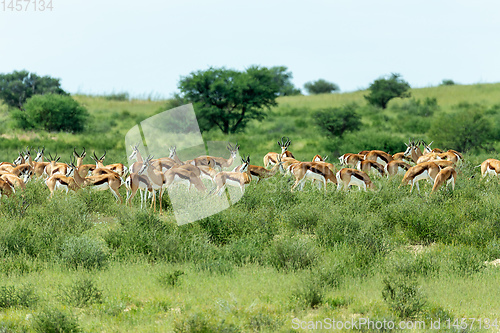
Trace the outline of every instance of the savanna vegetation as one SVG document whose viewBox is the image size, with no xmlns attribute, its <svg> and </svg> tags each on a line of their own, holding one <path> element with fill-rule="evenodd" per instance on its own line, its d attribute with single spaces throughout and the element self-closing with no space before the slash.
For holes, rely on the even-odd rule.
<svg viewBox="0 0 500 333">
<path fill-rule="evenodd" d="M 433 147 L 458 149 L 465 153 L 455 191 L 445 188 L 430 196 L 430 184 L 422 185 L 421 193 L 409 194 L 409 187 L 398 187 L 402 178 L 374 179 L 377 191 L 336 191 L 330 185 L 326 196 L 308 184 L 303 192 L 290 193 L 290 180 L 279 175 L 258 185 L 251 184 L 240 201 L 226 210 L 194 223 L 177 227 L 168 196 L 164 198 L 165 215 L 141 209 L 138 197 L 131 208 L 117 204 L 109 192 L 56 193 L 51 201 L 45 184 L 29 181 L 26 192 L 0 199 L 0 332 L 133 331 L 156 332 L 213 332 L 292 331 L 292 318 L 311 321 L 333 318 L 340 320 L 365 317 L 374 320 L 418 320 L 426 323 L 467 318 L 496 319 L 500 305 L 500 294 L 495 287 L 500 277 L 500 269 L 488 263 L 500 258 L 500 182 L 482 180 L 476 166 L 486 158 L 497 156 L 500 119 L 500 84 L 454 85 L 411 90 L 411 98 L 392 98 L 385 109 L 368 105 L 364 97 L 368 92 L 279 97 L 262 122 L 250 120 L 243 132 L 226 135 L 216 128 L 202 132 L 206 141 L 238 141 L 242 155 L 250 155 L 252 164 L 260 164 L 265 153 L 279 149 L 275 140 L 287 135 L 292 141 L 290 149 L 299 160 L 310 160 L 314 154 L 329 155 L 333 163 L 341 153 L 380 148 L 391 153 L 402 151 L 409 137 L 435 141 Z M 77 133 L 19 129 L 5 104 L 0 107 L 0 160 L 12 160 L 24 146 L 43 146 L 68 158 L 74 147 L 85 147 L 87 151 L 107 151 L 107 161 L 126 162 L 123 136 L 135 124 L 166 109 L 172 101 L 125 100 L 80 95 L 73 97 L 89 114 L 83 130 Z M 331 116 L 334 130 L 346 107 L 356 113 L 361 124 L 344 129 L 341 136 L 321 128 L 315 119 L 318 111 Z"/>
</svg>

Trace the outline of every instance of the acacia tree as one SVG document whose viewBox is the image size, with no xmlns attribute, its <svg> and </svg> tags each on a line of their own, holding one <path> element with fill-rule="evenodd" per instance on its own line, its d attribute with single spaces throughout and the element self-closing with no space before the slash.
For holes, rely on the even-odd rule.
<svg viewBox="0 0 500 333">
<path fill-rule="evenodd" d="M 223 68 L 209 68 L 209 70 L 192 72 L 189 76 L 182 77 L 178 86 L 185 99 L 195 104 L 195 109 L 201 131 L 208 130 L 217 126 L 223 133 L 227 134 L 242 131 L 251 119 L 263 120 L 265 116 L 264 110 L 276 105 L 276 99 L 281 88 L 272 70 L 264 67 L 252 66 L 244 72 Z"/>
<path fill-rule="evenodd" d="M 310 94 L 314 94 L 331 93 L 335 91 L 339 91 L 340 89 L 338 85 L 334 83 L 326 81 L 327 80 L 321 79 L 316 80 L 318 81 L 304 83 L 304 86 L 305 90 Z"/>
<path fill-rule="evenodd" d="M 59 79 L 53 78 L 49 76 L 39 76 L 36 74 L 24 70 L 20 71 L 15 71 L 11 73 L 4 74 L 0 74 L 0 98 L 4 100 L 9 106 L 23 110 L 23 105 L 27 99 L 37 94 L 45 94 L 50 93 L 64 95 L 69 95 L 60 86 Z"/>
<path fill-rule="evenodd" d="M 401 79 L 401 75 L 393 72 L 389 78 L 380 78 L 374 81 L 369 87 L 370 93 L 367 97 L 365 94 L 364 98 L 371 104 L 385 109 L 389 101 L 394 98 L 397 97 L 403 98 L 412 96 L 409 91 L 410 85 L 405 81 Z"/>
</svg>

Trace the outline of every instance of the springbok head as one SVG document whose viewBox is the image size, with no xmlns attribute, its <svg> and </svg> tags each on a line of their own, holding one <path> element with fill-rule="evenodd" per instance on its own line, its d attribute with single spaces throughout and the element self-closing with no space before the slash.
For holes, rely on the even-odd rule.
<svg viewBox="0 0 500 333">
<path fill-rule="evenodd" d="M 280 146 L 282 150 L 282 155 L 286 150 L 287 152 L 288 147 L 290 146 L 291 142 L 287 136 L 285 142 L 285 137 L 282 137 L 280 141 L 278 141 L 278 145 Z"/>
<path fill-rule="evenodd" d="M 38 148 L 37 149 L 37 154 L 34 160 L 35 162 L 39 162 L 43 158 L 45 147 L 42 147 L 42 149 Z"/>
<path fill-rule="evenodd" d="M 169 158 L 174 158 L 176 155 L 176 146 L 171 146 L 173 147 L 169 147 Z"/>
<path fill-rule="evenodd" d="M 233 147 L 228 141 L 228 145 L 227 148 L 231 154 L 231 155 L 232 158 L 236 158 L 238 153 L 239 147 L 240 147 L 236 141 L 236 143 Z"/>
<path fill-rule="evenodd" d="M 239 171 L 240 172 L 242 173 L 247 171 L 248 170 L 248 166 L 250 162 L 250 157 L 248 156 L 245 158 L 241 158 L 242 164 L 242 165 Z"/>
<path fill-rule="evenodd" d="M 97 167 L 102 167 L 103 163 L 104 160 L 106 155 L 106 151 L 104 151 L 104 153 L 99 159 L 97 156 L 94 150 L 93 155 L 93 156 L 90 157 L 96 162 L 97 166 L 96 164 Z"/>
<path fill-rule="evenodd" d="M 137 145 L 131 145 L 130 147 L 132 148 L 132 152 L 130 156 L 129 155 L 128 159 L 131 160 L 135 158 L 137 158 L 137 154 L 139 153 L 139 145 L 140 143 L 135 144 Z"/>
</svg>

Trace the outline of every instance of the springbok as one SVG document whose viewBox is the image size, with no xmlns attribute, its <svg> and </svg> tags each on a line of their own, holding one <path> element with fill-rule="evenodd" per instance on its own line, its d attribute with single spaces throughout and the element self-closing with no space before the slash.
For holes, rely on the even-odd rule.
<svg viewBox="0 0 500 333">
<path fill-rule="evenodd" d="M 453 167 L 445 167 L 444 169 L 440 170 L 436 177 L 434 181 L 434 185 L 431 192 L 432 193 L 433 193 L 440 188 L 439 187 L 445 184 L 447 185 L 451 183 L 453 191 L 455 187 L 455 182 L 457 177 L 457 173 Z"/>
<path fill-rule="evenodd" d="M 221 170 L 224 168 L 230 168 L 237 156 L 238 152 L 240 146 L 236 143 L 233 147 L 229 142 L 227 148 L 230 153 L 230 158 L 226 159 L 221 157 L 216 157 L 204 155 L 194 159 L 186 162 L 185 164 L 191 164 L 197 166 L 208 166 L 213 160 L 213 168 L 217 167 Z"/>
<path fill-rule="evenodd" d="M 372 160 L 365 160 L 363 161 L 359 161 L 356 166 L 356 170 L 357 169 L 364 172 L 368 174 L 370 172 L 375 169 L 382 178 L 385 174 L 384 165 L 383 165 Z"/>
<path fill-rule="evenodd" d="M 106 151 L 104 151 L 104 153 L 99 159 L 96 155 L 94 151 L 93 156 L 94 157 L 90 157 L 96 162 L 96 169 L 94 169 L 92 173 L 93 175 L 97 175 L 101 174 L 106 171 L 100 170 L 97 169 L 105 169 L 110 170 L 116 173 L 121 177 L 127 172 L 127 167 L 121 163 L 116 163 L 107 165 L 103 165 L 103 162 L 106 156 Z"/>
<path fill-rule="evenodd" d="M 282 160 L 285 156 L 286 157 L 294 158 L 293 154 L 289 151 L 288 150 L 289 145 L 290 147 L 291 142 L 287 136 L 285 142 L 285 137 L 282 137 L 280 141 L 277 142 L 279 146 L 280 146 L 282 150 L 280 154 L 274 152 L 270 152 L 265 155 L 263 161 L 265 169 L 271 165 L 274 165 L 278 163 L 277 160 L 278 156 L 280 156 Z"/>
<path fill-rule="evenodd" d="M 302 190 L 304 186 L 307 179 L 314 180 L 318 180 L 318 189 L 321 189 L 321 185 L 323 183 L 325 194 L 327 190 L 326 184 L 329 182 L 337 184 L 337 179 L 334 173 L 325 163 L 321 162 L 301 162 L 293 164 L 290 168 L 290 172 L 295 178 L 295 182 L 291 189 L 292 193 L 296 187 L 299 186 L 299 190 Z"/>
<path fill-rule="evenodd" d="M 388 178 L 397 175 L 397 174 L 404 175 L 408 169 L 412 167 L 411 165 L 403 161 L 399 160 L 393 160 L 386 165 L 384 166 L 384 170 L 387 175 Z"/>
<path fill-rule="evenodd" d="M 250 162 L 250 158 L 248 157 L 245 159 L 241 159 L 243 164 L 242 165 L 239 172 L 232 172 L 224 171 L 220 172 L 215 175 L 214 180 L 217 186 L 214 192 L 210 191 L 221 196 L 227 185 L 240 187 L 242 193 L 244 194 L 245 186 L 249 184 L 252 178 L 249 176 L 247 168 Z"/>
<path fill-rule="evenodd" d="M 439 166 L 433 162 L 423 162 L 425 163 L 418 164 L 410 168 L 405 174 L 403 178 L 402 182 L 400 186 L 405 185 L 411 183 L 411 188 L 410 193 L 411 193 L 415 184 L 419 192 L 419 186 L 418 181 L 423 179 L 427 179 L 433 183 L 435 178 L 440 170 Z"/>
<path fill-rule="evenodd" d="M 343 189 L 348 190 L 350 186 L 354 185 L 358 187 L 360 191 L 362 189 L 366 191 L 368 189 L 375 190 L 375 187 L 369 176 L 364 172 L 356 169 L 350 168 L 343 168 L 337 172 L 336 176 L 337 184 L 337 190 Z"/>
<path fill-rule="evenodd" d="M 270 170 L 260 166 L 250 165 L 247 166 L 247 171 L 250 175 L 252 180 L 257 179 L 257 185 L 261 180 L 270 178 L 274 176 L 278 171 L 284 172 L 283 163 L 280 156 L 277 156 L 277 162 L 279 163 L 274 164 L 273 168 Z M 233 170 L 235 172 L 241 172 L 240 170 L 244 167 L 244 163 Z"/>
<path fill-rule="evenodd" d="M 0 198 L 3 194 L 4 195 L 8 197 L 14 193 L 14 190 L 12 186 L 6 181 L 0 178 Z"/>
<path fill-rule="evenodd" d="M 96 168 L 96 164 L 83 164 L 83 160 L 86 156 L 85 146 L 84 148 L 83 146 L 83 152 L 80 154 L 77 153 L 75 147 L 73 154 L 77 161 L 76 167 L 77 167 L 78 172 L 80 172 L 80 176 L 83 177 L 87 176 L 93 172 Z"/>
<path fill-rule="evenodd" d="M 93 188 L 97 190 L 105 190 L 109 189 L 110 191 L 119 203 L 124 202 L 119 192 L 119 189 L 123 183 L 123 181 L 119 175 L 115 172 L 111 173 L 107 173 L 100 175 L 94 175 L 85 177 L 81 177 L 79 172 L 73 172 L 73 176 L 78 186 L 82 187 L 82 188 L 91 186 Z M 72 160 L 70 166 L 77 169 Z"/>
<path fill-rule="evenodd" d="M 496 159 L 487 159 L 479 165 L 475 167 L 481 167 L 481 173 L 483 178 L 487 176 L 488 175 L 497 176 L 500 172 L 500 161 Z"/>
<path fill-rule="evenodd" d="M 58 173 L 48 177 L 45 182 L 50 192 L 50 198 L 52 198 L 55 190 L 66 190 L 66 194 L 70 189 L 74 191 L 76 191 L 81 188 L 77 183 L 75 178 L 68 176 L 73 170 L 74 166 L 69 166 L 71 167 L 67 170 L 67 174 L 65 175 Z M 76 174 L 79 172 L 74 172 L 72 173 Z"/>
<path fill-rule="evenodd" d="M 356 167 L 357 163 L 360 161 L 366 160 L 365 159 L 365 155 L 361 154 L 346 153 L 339 157 L 339 161 L 341 165 L 348 166 Z"/>
<path fill-rule="evenodd" d="M 393 159 L 392 155 L 380 150 L 372 150 L 366 154 L 364 159 L 367 160 L 371 160 L 376 162 L 382 165 L 386 165 L 388 163 L 393 160 Z"/>
</svg>

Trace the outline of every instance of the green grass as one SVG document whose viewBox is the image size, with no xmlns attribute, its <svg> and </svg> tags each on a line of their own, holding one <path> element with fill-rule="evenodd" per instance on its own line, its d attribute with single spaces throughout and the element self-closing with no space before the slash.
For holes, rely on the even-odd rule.
<svg viewBox="0 0 500 333">
<path fill-rule="evenodd" d="M 331 184 L 326 195 L 307 184 L 303 192 L 290 193 L 290 182 L 279 175 L 257 185 L 251 183 L 241 201 L 224 211 L 191 224 L 177 227 L 168 197 L 164 199 L 165 214 L 161 216 L 148 209 L 140 211 L 138 196 L 131 208 L 116 204 L 111 193 L 86 190 L 75 193 L 56 193 L 52 200 L 48 199 L 49 192 L 43 183 L 29 182 L 26 192 L 0 199 L 0 280 L 6 306 L 0 312 L 0 331 L 40 331 L 58 325 L 87 332 L 99 331 L 190 332 L 196 331 L 267 332 L 291 332 L 293 318 L 307 320 L 364 318 L 401 320 L 395 304 L 405 304 L 402 296 L 396 296 L 393 303 L 384 299 L 383 292 L 387 280 L 394 286 L 410 286 L 420 288 L 423 302 L 412 312 L 417 320 L 475 318 L 495 318 L 500 307 L 500 294 L 495 286 L 500 278 L 500 269 L 483 263 L 500 258 L 500 229 L 499 225 L 500 185 L 499 180 L 483 181 L 476 166 L 494 153 L 474 151 L 465 155 L 465 163 L 460 169 L 455 191 L 444 189 L 430 196 L 430 184 L 421 184 L 421 193 L 409 193 L 409 187 L 399 187 L 402 178 L 374 179 L 378 191 L 365 193 L 357 190 L 337 192 Z M 280 98 L 264 123 L 251 122 L 246 132 L 228 137 L 216 131 L 204 133 L 204 140 L 230 140 L 240 142 L 242 154 L 251 154 L 252 162 L 259 165 L 264 154 L 277 148 L 276 141 L 284 134 L 292 139 L 291 149 L 298 158 L 308 161 L 315 153 L 330 154 L 368 144 L 392 144 L 390 140 L 405 141 L 409 134 L 422 135 L 426 133 L 393 132 L 399 112 L 396 106 L 407 101 L 393 100 L 387 110 L 375 114 L 363 101 L 363 91 L 353 93 Z M 0 126 L 0 159 L 12 159 L 24 145 L 44 145 L 68 156 L 74 146 L 99 150 L 108 149 L 109 161 L 125 162 L 123 135 L 137 122 L 161 111 L 166 101 L 117 101 L 85 96 L 76 96 L 89 110 L 97 127 L 75 136 L 67 133 L 25 133 L 9 127 L 8 121 Z M 344 105 L 351 102 L 359 103 L 366 129 L 331 143 L 312 124 L 311 114 L 319 108 Z M 487 109 L 500 103 L 500 84 L 413 89 L 412 94 L 416 99 L 437 98 L 441 112 L 449 112 L 458 102 L 482 103 Z M 94 142 L 97 135 L 109 139 L 100 145 Z M 1 106 L 0 119 L 7 120 L 6 109 Z M 334 153 L 331 161 L 338 162 Z"/>
</svg>

